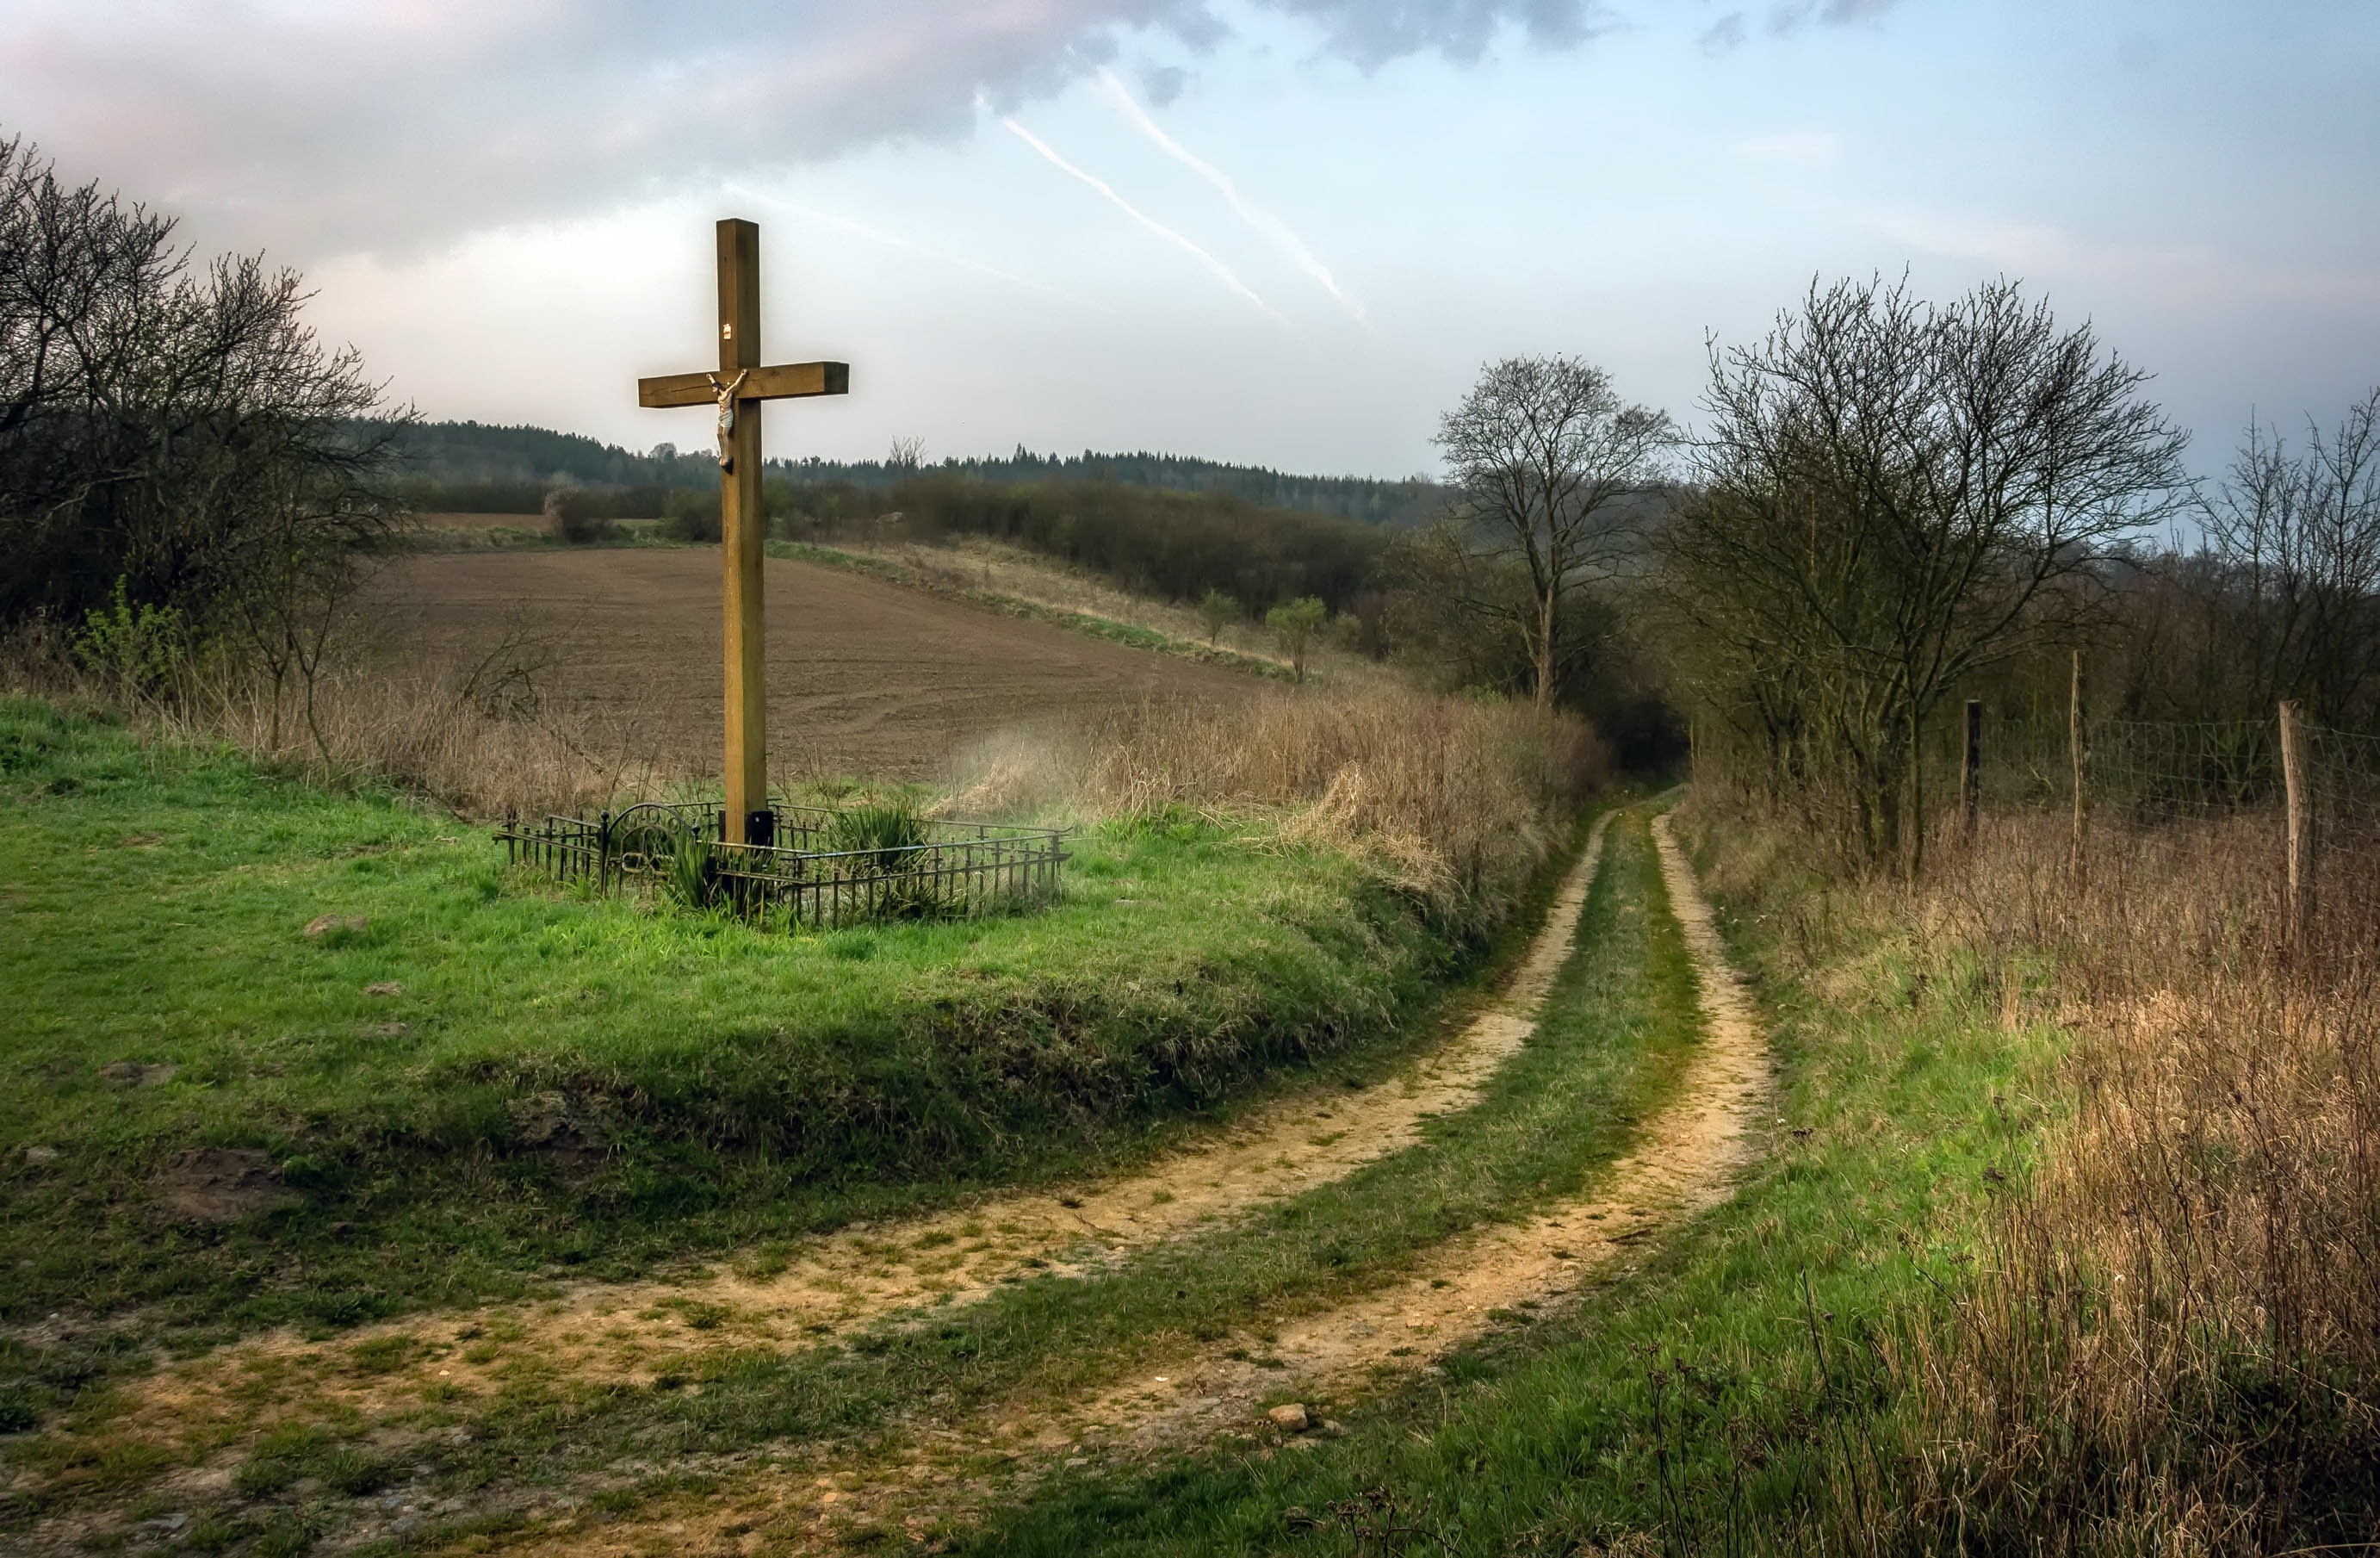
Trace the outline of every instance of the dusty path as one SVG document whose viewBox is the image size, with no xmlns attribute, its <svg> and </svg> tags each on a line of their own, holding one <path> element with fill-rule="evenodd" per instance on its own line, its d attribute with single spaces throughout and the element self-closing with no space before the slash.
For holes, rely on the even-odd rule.
<svg viewBox="0 0 2380 1558">
<path fill-rule="evenodd" d="M 798 1455 L 694 1509 L 590 1528 L 573 1519 L 528 1539 L 518 1552 L 597 1554 L 778 1551 L 845 1540 L 855 1527 L 919 1533 L 1021 1498 L 1061 1467 L 1090 1461 L 1134 1463 L 1230 1435 L 1271 1432 L 1259 1405 L 1289 1397 L 1344 1403 L 1389 1378 L 1424 1366 L 1493 1325 L 1501 1310 L 1556 1300 L 1623 1261 L 1630 1245 L 1724 1199 L 1750 1156 L 1752 1126 L 1769 1077 L 1764 1032 L 1725 955 L 1711 914 L 1663 816 L 1653 823 L 1665 882 L 1696 969 L 1706 1034 L 1675 1096 L 1586 1196 L 1526 1221 L 1450 1241 L 1415 1276 L 1332 1309 L 1283 1322 L 1262 1360 L 1220 1345 L 1157 1365 L 1087 1400 L 1052 1408 L 1038 1401 L 1005 1404 L 969 1422 L 926 1429 L 862 1475 Z"/>
<path fill-rule="evenodd" d="M 1635 1241 L 1723 1199 L 1748 1157 L 1749 1132 L 1767 1075 L 1765 1039 L 1750 1003 L 1727 963 L 1715 923 L 1663 814 L 1653 822 L 1665 883 L 1694 961 L 1706 1032 L 1674 1099 L 1645 1127 L 1631 1153 L 1615 1161 L 1588 1197 L 1550 1210 L 1524 1223 L 1489 1229 L 1442 1247 L 1419 1274 L 1402 1284 L 1282 1327 L 1269 1360 L 1287 1365 L 1285 1372 L 1211 1355 L 1185 1358 L 1156 1378 L 1132 1383 L 1090 1405 L 1082 1430 L 1127 1434 L 1148 1447 L 1179 1441 L 1186 1431 L 1247 1422 L 1258 1396 L 1278 1397 L 1286 1382 L 1326 1398 L 1344 1398 L 1403 1347 L 1413 1367 L 1480 1333 L 1495 1309 L 1560 1298 Z"/>
<path fill-rule="evenodd" d="M 1083 1273 L 1211 1223 L 1342 1177 L 1365 1163 L 1415 1144 L 1428 1117 L 1469 1105 L 1499 1066 L 1528 1040 L 1546 994 L 1567 957 L 1601 858 L 1608 817 L 1599 820 L 1502 994 L 1453 1041 L 1388 1081 L 1356 1091 L 1305 1092 L 1256 1113 L 1237 1127 L 1118 1180 L 1077 1189 L 999 1197 L 933 1215 L 853 1227 L 809 1242 L 765 1272 L 747 1260 L 724 1272 L 574 1288 L 541 1302 L 414 1318 L 311 1344 L 285 1333 L 240 1343 L 145 1381 L 125 1425 L 175 1442 L 256 1422 L 276 1409 L 377 1414 L 416 1407 L 429 1392 L 447 1400 L 498 1392 L 507 1382 L 538 1378 L 648 1385 L 692 1355 L 735 1346 L 785 1350 L 928 1305 L 963 1305 L 1027 1273 Z"/>
</svg>

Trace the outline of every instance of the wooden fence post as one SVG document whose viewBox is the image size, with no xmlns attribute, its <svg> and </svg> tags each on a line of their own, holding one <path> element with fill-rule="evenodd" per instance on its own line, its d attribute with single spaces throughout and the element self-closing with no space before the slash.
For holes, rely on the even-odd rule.
<svg viewBox="0 0 2380 1558">
<path fill-rule="evenodd" d="M 2316 905 L 2317 845 L 2308 738 L 2301 702 L 2292 700 L 2279 703 L 2279 719 L 2286 799 L 2287 879 L 2289 935 L 2302 946 L 2311 931 Z"/>
<path fill-rule="evenodd" d="M 2085 881 L 2086 864 L 2085 846 L 2088 800 L 2087 779 L 2087 751 L 2084 723 L 2084 678 L 2082 652 L 2078 649 L 2072 653 L 2070 709 L 2070 741 L 2072 768 L 2072 812 L 2070 862 L 2071 874 L 2078 887 Z"/>
<path fill-rule="evenodd" d="M 1969 699 L 1965 704 L 1965 739 L 1962 757 L 1961 797 L 1964 839 L 1972 846 L 1976 833 L 1980 806 L 1980 768 L 1982 750 L 1983 703 L 1980 699 Z"/>
</svg>

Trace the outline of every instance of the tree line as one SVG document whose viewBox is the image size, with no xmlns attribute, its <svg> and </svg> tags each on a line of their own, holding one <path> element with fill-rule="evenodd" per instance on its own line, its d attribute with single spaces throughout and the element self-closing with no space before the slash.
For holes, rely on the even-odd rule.
<svg viewBox="0 0 2380 1558">
<path fill-rule="evenodd" d="M 1294 475 L 1262 468 L 1146 452 L 1042 456 L 1019 446 L 1008 456 L 950 458 L 928 464 L 915 441 L 901 441 L 880 461 L 771 460 L 768 472 L 791 486 L 853 489 L 879 493 L 925 474 L 996 485 L 1048 486 L 1070 481 L 1231 499 L 1245 505 L 1394 527 L 1424 521 L 1444 504 L 1445 488 L 1420 477 L 1397 480 Z M 528 426 L 494 426 L 466 422 L 401 422 L 387 429 L 407 499 L 423 512 L 535 513 L 546 487 L 565 481 L 597 490 L 590 501 L 625 517 L 658 514 L 666 493 L 715 487 L 716 468 L 707 452 L 682 452 L 669 443 L 639 455 L 588 437 Z"/>
</svg>

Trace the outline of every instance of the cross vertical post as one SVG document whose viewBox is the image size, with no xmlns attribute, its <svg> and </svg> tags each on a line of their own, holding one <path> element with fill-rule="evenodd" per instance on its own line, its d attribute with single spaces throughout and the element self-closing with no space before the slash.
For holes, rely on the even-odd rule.
<svg viewBox="0 0 2380 1558">
<path fill-rule="evenodd" d="M 766 730 L 763 461 L 759 404 L 736 404 L 722 452 L 722 526 L 724 618 L 724 819 L 730 841 L 770 843 L 769 804 Z M 717 223 L 720 381 L 731 384 L 739 373 L 760 365 L 759 227 L 752 222 L 730 218 Z"/>
<path fill-rule="evenodd" d="M 771 843 L 774 825 L 768 797 L 765 668 L 763 456 L 759 411 L 762 401 L 848 394 L 849 364 L 833 360 L 762 366 L 760 359 L 759 228 L 749 221 L 725 218 L 717 224 L 718 311 L 718 371 L 640 378 L 639 405 L 650 408 L 710 406 L 716 416 L 721 480 L 724 649 L 724 841 L 750 844 Z"/>
</svg>

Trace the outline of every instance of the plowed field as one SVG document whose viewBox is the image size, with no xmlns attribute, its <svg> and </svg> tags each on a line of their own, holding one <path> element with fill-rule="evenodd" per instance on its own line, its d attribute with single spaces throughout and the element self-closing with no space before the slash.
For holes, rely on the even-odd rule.
<svg viewBox="0 0 2380 1558">
<path fill-rule="evenodd" d="M 772 773 L 925 778 L 993 732 L 1166 700 L 1220 700 L 1250 697 L 1262 686 L 1245 675 L 1127 647 L 812 565 L 773 558 L 767 561 L 770 746 Z M 510 639 L 546 708 L 589 715 L 609 740 L 638 743 L 644 758 L 715 773 L 721 738 L 721 557 L 716 548 L 435 553 L 403 558 L 375 587 L 397 610 L 389 653 L 470 664 Z"/>
</svg>

